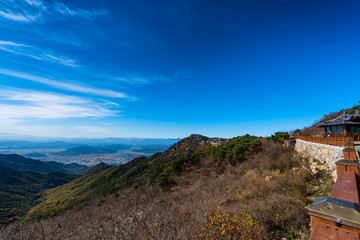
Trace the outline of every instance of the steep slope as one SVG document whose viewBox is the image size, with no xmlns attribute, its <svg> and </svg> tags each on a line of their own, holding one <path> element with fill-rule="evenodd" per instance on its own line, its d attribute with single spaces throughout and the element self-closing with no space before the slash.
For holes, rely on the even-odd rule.
<svg viewBox="0 0 360 240">
<path fill-rule="evenodd" d="M 23 157 L 19 155 L 15 154 L 0 154 L 0 166 L 22 170 L 28 170 L 40 172 L 44 173 L 53 172 L 60 172 L 76 174 L 80 171 L 84 171 L 88 168 L 83 165 L 72 163 L 74 164 L 64 164 L 51 161 L 46 162 Z"/>
<path fill-rule="evenodd" d="M 13 154 L 10 155 L 0 154 L 0 224 L 10 222 L 22 216 L 29 211 L 30 208 L 38 203 L 39 198 L 45 189 L 53 188 L 71 181 L 83 174 L 84 174 L 106 164 L 99 164 L 95 166 L 89 167 L 77 164 L 63 164 L 55 162 L 44 162 L 23 157 L 19 155 Z"/>
<path fill-rule="evenodd" d="M 149 144 L 151 145 L 141 145 L 135 148 L 136 151 L 144 153 L 149 153 L 162 152 L 168 149 L 169 146 L 165 145 Z"/>
<path fill-rule="evenodd" d="M 96 197 L 102 196 L 110 193 L 114 193 L 116 189 L 120 189 L 120 183 L 125 184 L 129 181 L 126 173 L 131 171 L 131 168 L 137 169 L 137 167 L 128 164 L 125 166 L 114 167 L 108 166 L 103 166 L 96 169 L 85 175 L 80 177 L 69 183 L 56 188 L 45 191 L 42 201 L 28 212 L 26 219 L 32 220 L 46 218 L 56 215 L 68 210 L 81 203 Z M 131 161 L 134 165 L 138 164 L 141 165 L 145 158 L 138 158 L 138 159 Z"/>
<path fill-rule="evenodd" d="M 132 185 L 136 188 L 145 185 L 158 185 L 167 190 L 174 183 L 173 176 L 182 171 L 186 166 L 190 166 L 196 164 L 203 158 L 212 158 L 214 162 L 239 162 L 243 159 L 245 154 L 249 154 L 251 150 L 256 148 L 261 143 L 257 139 L 248 135 L 230 140 L 222 140 L 226 143 L 219 147 L 211 147 L 214 141 L 218 142 L 220 139 L 212 139 L 199 135 L 192 135 L 175 144 L 163 153 L 158 153 L 149 158 L 143 157 L 137 158 L 124 165 L 116 167 L 102 167 L 65 185 L 46 191 L 42 202 L 30 210 L 27 216 L 28 219 L 36 219 L 49 217 L 70 209 L 74 206 L 84 201 L 110 193 L 114 193 L 118 190 Z"/>
<path fill-rule="evenodd" d="M 84 194 L 101 186 L 106 189 L 106 182 L 115 189 L 114 195 L 98 195 L 95 191 L 93 196 L 98 196 L 82 203 L 58 216 L 31 223 L 18 222 L 0 230 L 0 239 L 14 240 L 29 237 L 36 239 L 44 238 L 65 239 L 173 239 L 307 239 L 309 231 L 309 216 L 306 207 L 320 191 L 322 196 L 326 196 L 329 188 L 321 188 L 331 184 L 331 175 L 319 169 L 312 172 L 307 160 L 288 150 L 280 144 L 264 139 L 258 139 L 247 136 L 233 139 L 210 139 L 197 134 L 173 146 L 162 154 L 157 154 L 151 158 L 140 158 L 124 168 L 108 167 L 88 174 L 88 179 L 83 178 L 84 187 L 74 184 L 77 180 L 56 189 L 63 191 L 57 196 L 55 191 L 43 197 L 53 207 L 49 209 L 40 205 L 32 209 L 34 214 L 39 211 L 47 210 L 50 216 L 60 212 L 57 207 L 63 208 L 63 203 L 80 191 Z M 161 187 L 160 174 L 173 180 Z M 153 184 L 150 183 L 150 176 L 153 171 L 159 171 L 160 175 L 156 175 Z M 86 186 L 86 180 L 93 182 Z M 46 216 L 39 214 L 38 218 Z M 224 143 L 215 148 L 220 142 Z M 101 192 L 108 192 L 104 188 Z M 90 176 L 97 177 L 93 180 Z"/>
<path fill-rule="evenodd" d="M 35 205 L 43 190 L 61 185 L 73 180 L 79 176 L 59 172 L 45 173 L 23 170 L 19 170 L 0 166 L 0 224 L 10 222 L 24 215 L 31 207 Z"/>
</svg>

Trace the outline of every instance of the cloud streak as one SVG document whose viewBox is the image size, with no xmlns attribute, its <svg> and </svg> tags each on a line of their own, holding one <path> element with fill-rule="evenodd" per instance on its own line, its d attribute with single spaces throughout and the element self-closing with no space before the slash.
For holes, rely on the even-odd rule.
<svg viewBox="0 0 360 240">
<path fill-rule="evenodd" d="M 0 116 L 0 122 L 15 123 L 27 119 L 53 119 L 76 118 L 86 118 L 91 117 L 95 118 L 113 116 L 117 115 L 120 111 L 114 111 L 100 103 L 83 98 L 59 94 L 36 91 L 29 91 L 21 89 L 5 89 L 0 92 L 0 106 L 2 113 Z"/>
<path fill-rule="evenodd" d="M 23 47 L 28 45 L 26 45 L 22 44 L 9 41 L 1 41 L 0 39 L 0 46 L 6 47 L 4 46 L 19 47 Z"/>
<path fill-rule="evenodd" d="M 130 72 L 128 73 L 122 73 L 117 76 L 109 75 L 104 75 L 98 76 L 104 78 L 117 83 L 123 83 L 133 85 L 137 85 L 150 84 L 154 82 L 168 82 L 172 83 L 173 81 L 171 77 L 169 77 L 157 75 L 144 76 L 138 73 Z M 173 78 L 177 78 L 179 77 L 175 75 Z"/>
<path fill-rule="evenodd" d="M 20 72 L 6 69 L 1 69 L 0 67 L 0 74 L 18 78 L 43 84 L 50 86 L 54 88 L 70 91 L 77 92 L 84 94 L 89 94 L 107 97 L 118 98 L 132 98 L 127 95 L 127 94 L 106 89 L 102 89 L 84 85 L 76 84 L 53 80 L 52 79 Z"/>
<path fill-rule="evenodd" d="M 57 1 L 46 2 L 41 0 L 4 0 L 0 2 L 0 19 L 7 21 L 22 23 L 26 23 L 39 22 L 59 20 L 70 17 L 75 17 L 79 18 L 90 19 L 96 17 L 101 17 L 106 15 L 109 13 L 105 10 L 87 10 L 79 8 L 69 6 L 61 2 Z M 55 19 L 54 16 L 58 16 Z"/>
<path fill-rule="evenodd" d="M 53 6 L 54 10 L 64 16 L 81 17 L 88 19 L 92 18 L 90 17 L 95 17 L 107 15 L 108 14 L 106 10 L 87 10 L 76 8 L 71 8 L 63 3 L 55 1 L 54 0 Z"/>
<path fill-rule="evenodd" d="M 80 66 L 76 64 L 76 60 L 71 59 L 64 57 L 58 57 L 48 53 L 43 53 L 41 56 L 41 60 L 47 62 L 53 62 L 68 66 L 73 67 L 77 67 Z"/>
<path fill-rule="evenodd" d="M 7 9 L 4 11 L 0 10 L 0 16 L 1 18 L 13 21 L 27 23 L 36 21 L 40 16 L 39 15 L 23 14 L 19 13 L 15 13 L 8 9 Z"/>
<path fill-rule="evenodd" d="M 52 54 L 48 52 L 42 50 L 33 46 L 23 44 L 9 41 L 1 41 L 0 39 L 0 50 L 6 51 L 17 55 L 20 55 L 32 58 L 40 61 L 59 64 L 71 67 L 79 67 L 79 66 L 76 62 L 76 60 L 61 56 L 55 56 Z"/>
</svg>

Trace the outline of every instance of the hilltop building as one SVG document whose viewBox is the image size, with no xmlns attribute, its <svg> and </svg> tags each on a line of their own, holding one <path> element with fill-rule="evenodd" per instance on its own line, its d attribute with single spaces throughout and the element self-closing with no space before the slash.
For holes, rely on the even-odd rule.
<svg viewBox="0 0 360 240">
<path fill-rule="evenodd" d="M 317 127 L 323 127 L 327 136 L 352 136 L 354 140 L 360 140 L 360 110 L 356 109 L 354 114 L 350 114 L 346 113 L 344 109 L 342 115 L 331 120 L 326 121 L 318 124 Z"/>
</svg>

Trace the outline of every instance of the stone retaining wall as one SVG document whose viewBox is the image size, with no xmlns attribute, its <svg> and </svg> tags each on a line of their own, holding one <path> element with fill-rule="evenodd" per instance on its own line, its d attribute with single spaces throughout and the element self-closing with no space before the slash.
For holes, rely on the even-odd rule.
<svg viewBox="0 0 360 240">
<path fill-rule="evenodd" d="M 313 160 L 316 159 L 328 165 L 329 169 L 332 171 L 332 175 L 336 178 L 336 167 L 335 162 L 343 158 L 343 154 L 342 150 L 345 149 L 342 147 L 329 145 L 310 142 L 297 139 L 295 145 L 295 150 L 301 154 L 305 155 L 304 156 L 312 158 Z"/>
</svg>

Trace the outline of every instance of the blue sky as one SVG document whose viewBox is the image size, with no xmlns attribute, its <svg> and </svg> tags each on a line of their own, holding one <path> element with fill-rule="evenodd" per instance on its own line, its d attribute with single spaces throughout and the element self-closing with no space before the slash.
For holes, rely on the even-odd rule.
<svg viewBox="0 0 360 240">
<path fill-rule="evenodd" d="M 153 137 L 176 138 L 198 133 L 210 136 L 231 137 L 248 133 L 265 136 L 280 130 L 290 130 L 310 125 L 325 113 L 351 107 L 359 101 L 358 92 L 360 84 L 360 2 L 356 0 L 237 0 L 209 1 L 193 0 L 119 1 L 71 0 L 1 0 L 0 8 L 0 133 L 62 137 Z"/>
</svg>

